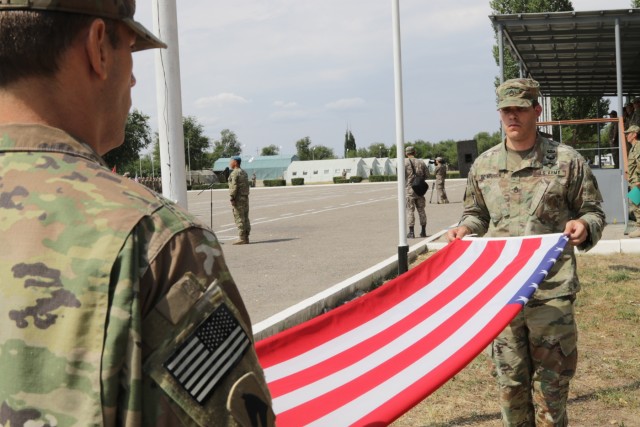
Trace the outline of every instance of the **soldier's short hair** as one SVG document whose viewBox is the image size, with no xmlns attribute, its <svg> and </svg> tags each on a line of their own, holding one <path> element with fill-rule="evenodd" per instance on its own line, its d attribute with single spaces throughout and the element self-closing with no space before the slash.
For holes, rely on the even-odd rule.
<svg viewBox="0 0 640 427">
<path fill-rule="evenodd" d="M 36 77 L 52 77 L 59 69 L 61 56 L 77 37 L 97 18 L 94 16 L 43 11 L 30 11 L 12 10 L 0 12 L 0 87 L 5 87 L 23 78 Z M 111 19 L 101 18 L 105 21 L 108 37 L 114 48 L 118 47 L 117 22 Z"/>
</svg>

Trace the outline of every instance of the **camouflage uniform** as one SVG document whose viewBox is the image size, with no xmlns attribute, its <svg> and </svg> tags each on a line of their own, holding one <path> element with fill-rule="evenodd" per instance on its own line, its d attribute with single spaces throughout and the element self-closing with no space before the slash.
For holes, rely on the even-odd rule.
<svg viewBox="0 0 640 427">
<path fill-rule="evenodd" d="M 249 197 L 250 187 L 247 173 L 239 167 L 233 169 L 228 179 L 230 198 L 232 202 L 234 219 L 239 231 L 239 235 L 240 241 L 248 242 L 251 229 L 249 218 Z"/>
<path fill-rule="evenodd" d="M 580 218 L 588 224 L 589 238 L 579 247 L 586 251 L 598 242 L 604 226 L 604 214 L 601 208 L 602 197 L 590 169 L 582 157 L 572 148 L 538 136 L 534 146 L 516 168 L 508 169 L 508 153 L 504 142 L 490 149 L 476 159 L 469 174 L 464 202 L 464 212 L 460 224 L 468 227 L 472 233 L 488 236 L 517 236 L 563 232 L 567 221 Z M 505 426 L 567 426 L 567 420 L 565 407 L 570 379 L 574 375 L 577 357 L 577 334 L 573 314 L 573 301 L 579 288 L 573 247 L 568 246 L 524 309 L 497 338 L 491 347 L 500 393 L 503 421 Z"/>
<path fill-rule="evenodd" d="M 0 425 L 13 427 L 30 425 L 51 426 L 212 426 L 250 425 L 254 417 L 270 418 L 261 425 L 273 425 L 269 393 L 254 350 L 249 316 L 226 265 L 216 236 L 179 207 L 133 181 L 111 173 L 93 150 L 60 130 L 38 125 L 0 125 L 0 221 L 3 239 L 0 254 Z M 215 362 L 223 359 L 210 353 L 227 345 L 206 340 L 213 327 L 233 329 L 239 344 L 227 366 L 215 371 Z M 195 379 L 200 382 L 194 386 L 186 382 Z"/>
<path fill-rule="evenodd" d="M 438 203 L 449 203 L 446 193 L 445 189 L 446 167 L 441 161 L 435 168 L 435 184 L 437 192 Z"/>
<path fill-rule="evenodd" d="M 636 186 L 640 186 L 640 147 L 636 139 L 636 142 L 632 144 L 632 146 L 628 154 L 628 182 L 631 187 Z M 640 228 L 640 206 L 636 205 L 631 201 L 631 209 L 634 215 L 637 224 Z M 635 130 L 638 128 L 631 128 L 626 132 L 628 133 L 633 130 Z"/>
<path fill-rule="evenodd" d="M 422 227 L 426 227 L 427 219 L 425 210 L 426 206 L 426 201 L 424 196 L 419 196 L 415 194 L 411 186 L 412 181 L 416 175 L 422 177 L 426 180 L 428 177 L 428 172 L 425 163 L 421 160 L 413 158 L 405 158 L 406 196 L 407 226 L 414 227 L 415 223 L 415 215 L 414 210 L 418 211 L 419 220 Z"/>
</svg>

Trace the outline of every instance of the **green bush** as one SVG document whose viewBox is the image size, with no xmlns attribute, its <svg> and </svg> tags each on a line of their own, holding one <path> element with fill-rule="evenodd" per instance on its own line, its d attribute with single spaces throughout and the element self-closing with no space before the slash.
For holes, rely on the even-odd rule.
<svg viewBox="0 0 640 427">
<path fill-rule="evenodd" d="M 291 185 L 294 186 L 300 185 L 304 185 L 304 178 L 292 178 L 291 181 Z"/>
<path fill-rule="evenodd" d="M 334 177 L 333 180 L 334 183 L 337 184 L 342 184 L 351 182 L 347 179 L 340 177 Z"/>
<path fill-rule="evenodd" d="M 195 190 L 216 189 L 228 189 L 228 183 L 215 183 L 213 184 L 194 184 L 191 186 L 187 185 L 188 190 Z"/>
<path fill-rule="evenodd" d="M 352 176 L 349 178 L 349 182 L 354 183 L 360 183 L 362 181 L 362 177 L 358 176 Z"/>
<path fill-rule="evenodd" d="M 387 176 L 383 175 L 370 175 L 369 178 L 369 182 L 383 182 L 387 180 Z"/>
<path fill-rule="evenodd" d="M 386 181 L 392 181 L 394 182 L 398 180 L 397 175 L 390 175 L 385 177 L 389 179 L 386 179 Z"/>
<path fill-rule="evenodd" d="M 272 179 L 270 180 L 263 180 L 263 184 L 266 188 L 267 187 L 286 186 L 286 181 L 283 179 Z"/>
<path fill-rule="evenodd" d="M 461 178 L 460 173 L 459 171 L 447 171 L 447 178 L 455 179 L 456 178 Z"/>
</svg>

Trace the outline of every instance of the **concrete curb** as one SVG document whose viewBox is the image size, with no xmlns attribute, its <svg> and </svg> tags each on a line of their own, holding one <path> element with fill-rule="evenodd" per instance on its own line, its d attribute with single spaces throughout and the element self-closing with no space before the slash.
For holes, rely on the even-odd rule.
<svg viewBox="0 0 640 427">
<path fill-rule="evenodd" d="M 374 282 L 388 277 L 393 271 L 397 271 L 397 256 L 393 256 L 349 278 L 258 323 L 253 325 L 254 337 L 256 341 L 263 339 L 313 318 L 323 313 L 325 309 L 334 307 L 339 303 L 349 298 L 358 291 L 368 291 Z M 597 245 L 588 252 L 576 252 L 578 256 L 607 255 L 622 253 L 629 253 L 636 254 L 640 253 L 640 239 L 625 239 L 621 240 L 600 240 Z M 421 254 L 427 251 L 436 251 L 446 246 L 447 242 L 435 242 L 447 231 L 446 229 L 419 242 L 409 248 L 409 260 L 413 261 Z"/>
</svg>

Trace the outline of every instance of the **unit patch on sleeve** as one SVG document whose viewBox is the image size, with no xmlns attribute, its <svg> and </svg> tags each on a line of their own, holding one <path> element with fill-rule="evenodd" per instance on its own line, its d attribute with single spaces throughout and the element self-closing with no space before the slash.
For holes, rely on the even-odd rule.
<svg viewBox="0 0 640 427">
<path fill-rule="evenodd" d="M 176 380 L 198 404 L 203 405 L 214 390 L 219 381 L 226 375 L 241 358 L 246 350 L 251 344 L 250 340 L 236 318 L 225 304 L 221 304 L 185 341 L 165 362 L 164 366 Z"/>
</svg>

